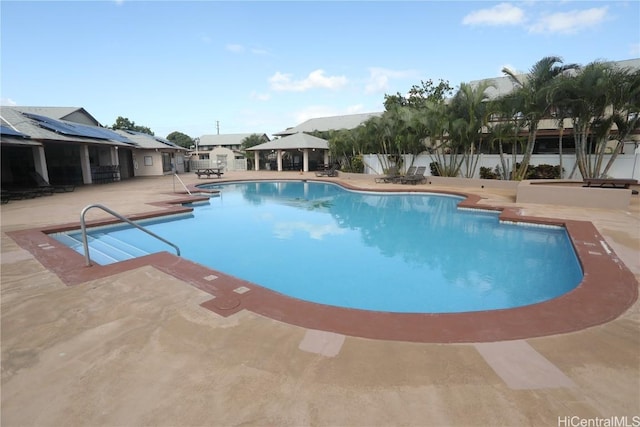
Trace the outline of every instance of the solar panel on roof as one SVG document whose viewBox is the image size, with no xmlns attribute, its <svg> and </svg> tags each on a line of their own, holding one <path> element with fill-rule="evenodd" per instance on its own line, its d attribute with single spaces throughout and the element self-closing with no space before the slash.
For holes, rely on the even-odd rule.
<svg viewBox="0 0 640 427">
<path fill-rule="evenodd" d="M 144 136 L 154 138 L 155 141 L 164 144 L 173 148 L 182 148 L 180 147 L 174 143 L 166 139 L 155 136 L 147 133 L 130 130 L 129 131 L 128 129 L 123 131 L 127 133 L 134 136 Z"/>
<path fill-rule="evenodd" d="M 179 146 L 172 142 L 168 140 L 156 137 L 155 140 L 159 142 L 174 148 L 180 148 Z"/>
<path fill-rule="evenodd" d="M 108 129 L 98 127 L 79 124 L 60 120 L 56 120 L 48 117 L 30 113 L 23 113 L 22 114 L 32 119 L 37 121 L 40 126 L 47 129 L 64 135 L 85 137 L 106 140 L 111 140 L 134 145 L 134 143 L 125 137 Z"/>
<path fill-rule="evenodd" d="M 1 125 L 0 126 L 0 134 L 4 135 L 17 136 L 17 137 L 30 138 L 30 136 L 17 131 L 7 126 Z"/>
</svg>

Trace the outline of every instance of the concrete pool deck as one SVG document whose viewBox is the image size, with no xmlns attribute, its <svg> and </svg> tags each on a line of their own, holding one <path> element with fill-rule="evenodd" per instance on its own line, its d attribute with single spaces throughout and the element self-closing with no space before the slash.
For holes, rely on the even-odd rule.
<svg viewBox="0 0 640 427">
<path fill-rule="evenodd" d="M 79 213 L 87 204 L 102 203 L 127 216 L 165 207 L 151 204 L 176 198 L 171 176 L 76 188 L 76 192 L 2 204 L 1 312 L 2 340 L 2 425 L 349 425 L 570 425 L 571 420 L 604 418 L 640 416 L 640 319 L 637 301 L 617 319 L 579 331 L 536 338 L 469 344 L 430 344 L 360 338 L 286 324 L 243 309 L 225 318 L 199 305 L 209 301 L 212 295 L 152 266 L 142 264 L 130 270 L 68 285 L 6 233 L 78 221 Z M 463 191 L 483 197 L 482 205 L 516 208 L 522 215 L 591 222 L 636 278 L 640 278 L 640 203 L 636 195 L 627 210 L 590 209 L 516 203 L 513 191 L 419 186 L 427 190 Z M 314 173 L 232 172 L 225 175 L 226 179 L 279 178 L 315 178 Z M 389 184 L 375 184 L 373 177 L 343 174 L 336 180 L 362 188 L 396 188 Z M 179 177 L 188 184 L 211 182 L 186 173 Z M 92 211 L 89 218 L 98 220 L 106 216 Z"/>
</svg>

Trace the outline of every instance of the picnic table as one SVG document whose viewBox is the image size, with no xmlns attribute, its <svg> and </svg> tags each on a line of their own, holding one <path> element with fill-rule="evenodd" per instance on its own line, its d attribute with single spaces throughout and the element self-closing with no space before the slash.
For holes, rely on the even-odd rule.
<svg viewBox="0 0 640 427">
<path fill-rule="evenodd" d="M 195 172 L 199 179 L 202 175 L 206 175 L 208 179 L 211 175 L 216 175 L 219 179 L 223 173 L 222 168 L 206 168 L 202 169 L 197 169 Z"/>
<path fill-rule="evenodd" d="M 632 179 L 625 179 L 603 178 L 587 178 L 583 180 L 584 183 L 583 187 L 601 187 L 622 188 L 629 189 L 630 185 L 637 185 L 639 181 Z"/>
</svg>

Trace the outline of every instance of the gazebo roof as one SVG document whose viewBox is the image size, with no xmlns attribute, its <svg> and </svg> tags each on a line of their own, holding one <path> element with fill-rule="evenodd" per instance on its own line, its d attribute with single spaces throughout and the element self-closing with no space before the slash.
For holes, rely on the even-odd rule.
<svg viewBox="0 0 640 427">
<path fill-rule="evenodd" d="M 323 149 L 328 150 L 329 148 L 327 140 L 303 133 L 298 133 L 281 138 L 272 140 L 268 142 L 248 148 L 247 151 L 281 150 L 302 149 Z"/>
</svg>

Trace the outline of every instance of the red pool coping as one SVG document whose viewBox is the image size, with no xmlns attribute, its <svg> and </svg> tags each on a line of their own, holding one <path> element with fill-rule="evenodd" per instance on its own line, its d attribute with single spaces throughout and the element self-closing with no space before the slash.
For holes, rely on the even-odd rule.
<svg viewBox="0 0 640 427">
<path fill-rule="evenodd" d="M 373 192 L 410 192 L 455 195 L 465 197 L 458 207 L 473 209 L 500 211 L 500 221 L 521 222 L 565 227 L 575 249 L 584 273 L 583 281 L 571 292 L 551 300 L 518 308 L 460 313 L 391 313 L 336 307 L 309 302 L 286 296 L 252 283 L 203 266 L 167 252 L 163 252 L 104 266 L 96 265 L 87 267 L 83 256 L 52 238 L 49 234 L 79 229 L 79 222 L 5 233 L 21 247 L 31 253 L 43 265 L 70 286 L 113 275 L 144 266 L 152 266 L 212 295 L 212 299 L 200 305 L 225 317 L 244 309 L 275 320 L 307 328 L 372 339 L 430 343 L 456 343 L 487 342 L 530 338 L 572 332 L 609 322 L 624 313 L 638 299 L 638 283 L 635 277 L 617 256 L 591 222 L 524 216 L 519 215 L 519 209 L 483 206 L 479 204 L 480 196 L 466 193 L 415 188 L 399 189 L 366 189 L 330 180 L 314 179 L 309 181 L 328 181 L 351 190 Z M 185 203 L 207 200 L 206 196 L 186 196 L 175 199 L 151 204 L 165 209 L 128 216 L 131 221 L 193 211 Z M 116 219 L 86 222 L 89 227 L 118 223 Z M 189 190 L 197 194 L 204 191 L 192 185 Z"/>
</svg>

